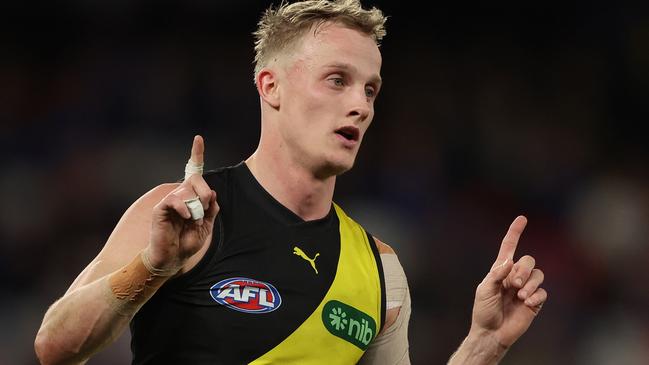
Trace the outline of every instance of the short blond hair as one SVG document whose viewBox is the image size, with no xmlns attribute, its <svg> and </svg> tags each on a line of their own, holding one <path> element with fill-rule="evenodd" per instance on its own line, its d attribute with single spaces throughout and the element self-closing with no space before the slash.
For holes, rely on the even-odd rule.
<svg viewBox="0 0 649 365">
<path fill-rule="evenodd" d="M 306 0 L 289 4 L 284 1 L 277 8 L 269 7 L 264 13 L 259 21 L 257 30 L 253 34 L 255 38 L 255 77 L 262 68 L 266 66 L 268 62 L 284 50 L 295 45 L 302 35 L 313 26 L 317 27 L 326 22 L 337 22 L 368 35 L 379 45 L 382 38 L 386 35 L 385 24 L 387 19 L 380 10 L 374 7 L 368 10 L 362 8 L 359 0 Z"/>
</svg>

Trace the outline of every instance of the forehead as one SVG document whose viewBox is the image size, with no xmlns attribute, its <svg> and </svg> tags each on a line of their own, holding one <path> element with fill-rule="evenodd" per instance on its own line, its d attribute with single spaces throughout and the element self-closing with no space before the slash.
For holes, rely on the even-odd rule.
<svg viewBox="0 0 649 365">
<path fill-rule="evenodd" d="M 379 75 L 381 66 L 381 54 L 375 41 L 368 35 L 340 24 L 334 23 L 325 23 L 316 28 L 312 28 L 304 34 L 294 56 L 299 63 L 304 63 L 310 68 L 319 68 L 334 64 L 344 64 L 351 65 L 354 69 L 361 70 L 369 77 Z"/>
</svg>

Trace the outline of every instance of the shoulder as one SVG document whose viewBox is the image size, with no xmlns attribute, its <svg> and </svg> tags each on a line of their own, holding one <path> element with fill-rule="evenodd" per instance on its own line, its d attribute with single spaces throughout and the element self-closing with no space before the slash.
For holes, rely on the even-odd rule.
<svg viewBox="0 0 649 365">
<path fill-rule="evenodd" d="M 360 224 L 354 219 L 349 216 L 339 205 L 334 202 L 334 206 L 339 217 L 350 221 L 354 224 L 360 227 L 367 235 L 371 237 L 375 244 L 378 250 L 378 254 L 392 254 L 397 255 L 393 248 L 368 231 Z"/>
<path fill-rule="evenodd" d="M 377 247 L 379 254 L 392 254 L 396 255 L 396 253 L 394 249 L 389 245 L 385 243 L 376 237 L 373 236 L 373 238 Z"/>
<path fill-rule="evenodd" d="M 386 307 L 384 332 L 392 327 L 398 319 L 402 311 L 402 307 L 406 306 L 406 316 L 409 316 L 409 293 L 406 275 L 394 249 L 389 245 L 377 238 L 373 237 L 381 258 L 385 283 L 386 297 Z"/>
</svg>

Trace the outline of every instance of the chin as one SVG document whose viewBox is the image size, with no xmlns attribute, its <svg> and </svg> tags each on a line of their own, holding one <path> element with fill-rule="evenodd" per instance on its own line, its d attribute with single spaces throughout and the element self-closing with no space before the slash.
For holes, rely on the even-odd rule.
<svg viewBox="0 0 649 365">
<path fill-rule="evenodd" d="M 322 178 L 341 175 L 349 170 L 353 167 L 355 159 L 328 159 L 322 166 L 318 171 L 317 175 Z"/>
</svg>

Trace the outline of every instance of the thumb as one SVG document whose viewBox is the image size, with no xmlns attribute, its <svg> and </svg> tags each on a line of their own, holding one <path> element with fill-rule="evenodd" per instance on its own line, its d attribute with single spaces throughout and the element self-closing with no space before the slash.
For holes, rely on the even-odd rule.
<svg viewBox="0 0 649 365">
<path fill-rule="evenodd" d="M 513 267 L 513 262 L 511 259 L 507 259 L 499 264 L 494 264 L 490 271 L 485 278 L 483 282 L 483 289 L 487 292 L 483 294 L 490 295 L 494 295 L 500 292 L 502 288 L 503 282 L 507 277 L 511 271 Z"/>
</svg>

